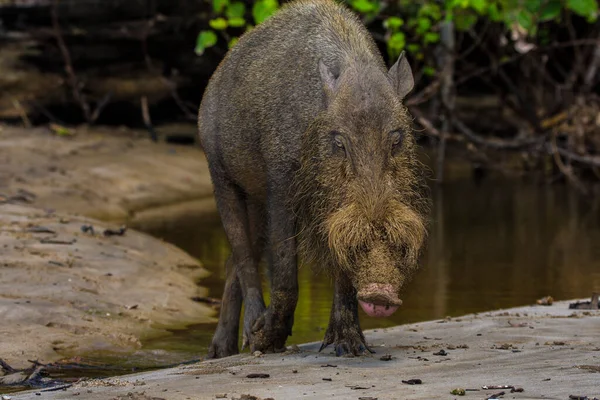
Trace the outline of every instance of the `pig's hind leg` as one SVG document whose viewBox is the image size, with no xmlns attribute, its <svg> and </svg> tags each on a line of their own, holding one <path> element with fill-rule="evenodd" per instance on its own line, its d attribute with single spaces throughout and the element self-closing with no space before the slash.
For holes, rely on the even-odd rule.
<svg viewBox="0 0 600 400">
<path fill-rule="evenodd" d="M 336 356 L 340 356 L 348 354 L 357 356 L 362 354 L 366 351 L 374 353 L 367 345 L 359 323 L 357 293 L 350 281 L 346 276 L 339 274 L 335 280 L 335 287 L 334 298 L 330 316 L 330 321 L 323 341 L 319 351 L 321 351 L 329 345 L 334 344 Z"/>
<path fill-rule="evenodd" d="M 233 256 L 230 255 L 226 262 L 226 279 L 218 324 L 210 346 L 208 352 L 207 358 L 220 358 L 225 357 L 239 353 L 238 344 L 239 320 L 242 304 L 242 293 L 241 288 L 233 262 Z"/>
<path fill-rule="evenodd" d="M 295 221 L 293 213 L 288 208 L 286 197 L 290 179 L 275 179 L 270 182 L 269 187 L 267 204 L 268 220 L 268 247 L 267 251 L 271 286 L 271 301 L 267 310 L 256 322 L 253 328 L 254 340 L 254 349 L 266 352 L 277 352 L 285 350 L 285 342 L 292 332 L 294 313 L 298 299 L 298 285 L 297 254 L 295 234 Z"/>
<path fill-rule="evenodd" d="M 265 312 L 265 308 L 257 260 L 257 251 L 251 238 L 250 220 L 246 203 L 246 197 L 240 188 L 220 173 L 218 169 L 213 168 L 211 172 L 215 185 L 215 196 L 222 223 L 231 248 L 231 255 L 227 263 L 227 276 L 218 326 L 209 349 L 208 357 L 217 358 L 238 353 L 239 316 L 241 311 L 241 303 L 242 297 L 245 304 L 244 323 L 244 336 L 248 336 L 255 321 Z"/>
</svg>

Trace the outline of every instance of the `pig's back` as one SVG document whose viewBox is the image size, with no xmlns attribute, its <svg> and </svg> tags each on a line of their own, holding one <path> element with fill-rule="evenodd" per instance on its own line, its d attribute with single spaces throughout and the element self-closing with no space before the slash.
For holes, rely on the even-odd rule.
<svg viewBox="0 0 600 400">
<path fill-rule="evenodd" d="M 341 70 L 349 63 L 358 61 L 376 63 L 385 68 L 380 55 L 369 33 L 352 12 L 330 0 L 300 0 L 285 6 L 275 15 L 243 36 L 222 61 L 206 89 L 200 110 L 199 124 L 201 140 L 210 163 L 217 162 L 233 180 L 250 194 L 264 194 L 266 177 L 271 169 L 285 174 L 299 159 L 302 134 L 325 105 L 323 89 L 319 74 L 318 64 L 319 58 L 330 67 L 336 66 Z"/>
</svg>

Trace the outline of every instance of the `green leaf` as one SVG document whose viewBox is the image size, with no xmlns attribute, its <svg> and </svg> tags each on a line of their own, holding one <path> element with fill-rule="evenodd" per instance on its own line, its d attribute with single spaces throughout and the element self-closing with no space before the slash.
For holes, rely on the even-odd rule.
<svg viewBox="0 0 600 400">
<path fill-rule="evenodd" d="M 235 37 L 231 39 L 228 44 L 228 48 L 230 48 L 230 49 L 238 42 L 239 38 Z"/>
<path fill-rule="evenodd" d="M 555 19 L 560 16 L 562 6 L 560 0 L 550 0 L 542 6 L 539 15 L 540 21 L 549 21 Z"/>
<path fill-rule="evenodd" d="M 406 46 L 409 52 L 412 53 L 417 53 L 420 49 L 421 46 L 418 44 L 414 44 L 414 43 Z"/>
<path fill-rule="evenodd" d="M 392 31 L 396 31 L 400 29 L 404 24 L 404 20 L 402 18 L 396 17 L 393 16 L 386 19 L 383 23 L 384 28 L 385 28 Z"/>
<path fill-rule="evenodd" d="M 477 13 L 482 14 L 484 13 L 487 6 L 487 4 L 486 0 L 470 0 L 469 3 L 470 7 L 474 9 Z"/>
<path fill-rule="evenodd" d="M 597 18 L 598 8 L 598 4 L 596 0 L 567 0 L 567 7 L 574 12 L 579 15 L 587 18 L 590 20 L 594 20 Z"/>
<path fill-rule="evenodd" d="M 198 36 L 196 42 L 195 53 L 198 55 L 202 55 L 207 48 L 214 46 L 217 42 L 217 36 L 215 32 L 211 31 L 201 31 Z"/>
<path fill-rule="evenodd" d="M 223 18 L 217 18 L 209 21 L 209 26 L 214 29 L 217 30 L 222 30 L 227 29 L 228 25 L 227 21 Z"/>
<path fill-rule="evenodd" d="M 534 24 L 533 17 L 531 13 L 523 9 L 517 15 L 517 21 L 520 26 L 528 32 L 532 31 L 534 26 Z"/>
<path fill-rule="evenodd" d="M 424 35 L 424 44 L 429 44 L 436 43 L 439 41 L 440 37 L 440 35 L 436 32 L 429 32 Z"/>
<path fill-rule="evenodd" d="M 503 19 L 497 4 L 495 3 L 491 3 L 488 8 L 487 12 L 489 16 L 492 21 L 497 22 L 501 21 Z"/>
<path fill-rule="evenodd" d="M 435 68 L 434 68 L 430 66 L 424 66 L 422 70 L 425 76 L 431 76 L 435 75 L 436 72 Z"/>
<path fill-rule="evenodd" d="M 433 3 L 426 3 L 419 9 L 418 14 L 419 17 L 428 17 L 433 20 L 435 21 L 439 21 L 441 19 L 442 15 L 440 7 L 437 4 Z"/>
<path fill-rule="evenodd" d="M 417 25 L 416 32 L 421 35 L 429 31 L 432 25 L 431 21 L 427 18 L 419 18 L 417 21 Z"/>
<path fill-rule="evenodd" d="M 263 22 L 273 14 L 279 7 L 277 0 L 258 0 L 254 5 L 252 11 L 253 17 L 257 25 Z"/>
<path fill-rule="evenodd" d="M 246 22 L 244 18 L 232 17 L 234 18 L 229 18 L 228 21 L 229 26 L 236 28 L 243 27 L 246 23 Z"/>
<path fill-rule="evenodd" d="M 546 0 L 526 0 L 528 1 L 524 1 L 524 8 L 531 13 L 535 13 L 539 11 L 542 5 L 546 3 Z"/>
<path fill-rule="evenodd" d="M 454 20 L 455 28 L 459 31 L 466 31 L 470 29 L 477 21 L 478 17 L 470 12 L 462 11 L 456 15 Z"/>
<path fill-rule="evenodd" d="M 220 14 L 229 3 L 229 0 L 213 0 L 212 4 L 213 6 L 213 11 L 218 14 Z"/>
<path fill-rule="evenodd" d="M 387 43 L 388 53 L 391 59 L 396 59 L 404 48 L 406 44 L 405 37 L 404 33 L 400 32 L 395 32 L 397 33 L 392 34 L 390 38 Z"/>
<path fill-rule="evenodd" d="M 245 4 L 241 2 L 233 2 L 228 5 L 225 14 L 228 19 L 239 18 L 243 18 L 245 14 L 246 8 Z"/>
<path fill-rule="evenodd" d="M 369 13 L 375 11 L 377 11 L 378 7 L 376 3 L 374 1 L 364 0 L 352 0 L 351 3 L 352 8 L 361 13 Z"/>
</svg>

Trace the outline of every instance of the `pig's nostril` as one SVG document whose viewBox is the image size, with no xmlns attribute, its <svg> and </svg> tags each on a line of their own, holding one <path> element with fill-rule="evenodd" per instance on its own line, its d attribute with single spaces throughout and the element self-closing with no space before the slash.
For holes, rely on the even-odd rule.
<svg viewBox="0 0 600 400">
<path fill-rule="evenodd" d="M 380 305 L 375 304 L 366 302 L 359 300 L 359 303 L 364 311 L 368 315 L 372 317 L 388 317 L 392 315 L 398 308 L 398 306 L 394 306 L 386 305 L 385 307 Z"/>
</svg>

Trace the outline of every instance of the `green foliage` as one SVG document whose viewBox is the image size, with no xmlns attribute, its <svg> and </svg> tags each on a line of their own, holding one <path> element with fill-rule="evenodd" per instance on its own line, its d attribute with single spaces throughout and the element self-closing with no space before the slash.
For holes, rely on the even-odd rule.
<svg viewBox="0 0 600 400">
<path fill-rule="evenodd" d="M 404 24 L 404 20 L 401 18 L 395 16 L 391 16 L 384 20 L 383 24 L 384 28 L 394 31 L 398 31 Z"/>
<path fill-rule="evenodd" d="M 211 0 L 213 13 L 212 17 L 208 22 L 209 26 L 212 30 L 204 30 L 200 32 L 198 36 L 195 50 L 197 55 L 202 55 L 206 49 L 216 44 L 218 40 L 218 34 L 222 36 L 227 42 L 229 48 L 233 47 L 237 42 L 240 31 L 249 31 L 252 27 L 252 19 L 256 25 L 263 22 L 279 9 L 279 4 L 277 0 L 250 0 L 249 2 L 252 6 L 249 14 L 246 3 L 242 1 L 220 0 Z"/>
<path fill-rule="evenodd" d="M 360 15 L 370 29 L 383 28 L 385 32 L 381 37 L 385 40 L 390 60 L 395 60 L 403 50 L 407 50 L 410 56 L 419 63 L 419 68 L 426 77 L 434 74 L 432 50 L 440 41 L 440 25 L 445 21 L 452 21 L 457 32 L 468 32 L 477 29 L 479 21 L 487 21 L 504 26 L 506 30 L 517 30 L 540 43 L 547 43 L 551 36 L 547 27 L 548 23 L 559 22 L 570 13 L 580 16 L 591 22 L 596 21 L 599 13 L 598 0 L 421 0 L 417 2 L 412 0 L 400 0 L 382 3 L 381 0 L 337 0 L 346 4 Z M 235 45 L 240 34 L 263 22 L 280 8 L 279 0 L 211 0 L 213 13 L 209 22 L 210 29 L 199 33 L 196 46 L 196 53 L 201 56 L 206 49 L 216 44 L 219 35 L 230 48 Z"/>
<path fill-rule="evenodd" d="M 231 39 L 228 44 L 228 48 L 232 48 L 238 41 L 239 39 L 236 37 L 235 37 Z"/>
<path fill-rule="evenodd" d="M 227 0 L 213 0 L 212 4 L 213 6 L 213 10 L 215 13 L 219 13 L 223 12 L 224 8 L 228 5 L 229 1 Z"/>
<path fill-rule="evenodd" d="M 591 22 L 596 20 L 598 15 L 598 4 L 596 0 L 567 0 L 567 6 L 570 10 L 579 15 L 587 18 Z"/>
<path fill-rule="evenodd" d="M 377 1 L 369 0 L 350 0 L 350 6 L 355 10 L 362 14 L 367 14 L 376 13 L 379 9 L 379 5 Z"/>
<path fill-rule="evenodd" d="M 259 24 L 263 22 L 275 12 L 279 7 L 277 0 L 257 0 L 254 4 L 252 9 L 252 13 L 255 23 Z"/>
<path fill-rule="evenodd" d="M 228 21 L 229 26 L 236 28 L 240 28 L 245 26 L 246 22 L 244 18 L 238 17 L 232 17 L 234 18 L 229 18 Z"/>
<path fill-rule="evenodd" d="M 202 55 L 207 48 L 214 46 L 217 42 L 217 35 L 212 31 L 201 31 L 198 36 L 196 42 L 195 53 L 198 55 Z"/>
<path fill-rule="evenodd" d="M 406 41 L 404 33 L 400 32 L 395 32 L 389 37 L 387 44 L 388 53 L 391 59 L 396 59 L 405 47 Z"/>
<path fill-rule="evenodd" d="M 238 2 L 229 3 L 225 11 L 225 14 L 228 19 L 232 19 L 237 18 L 244 19 L 244 16 L 246 11 L 246 7 L 244 3 L 238 1 Z"/>
<path fill-rule="evenodd" d="M 539 22 L 545 22 L 553 20 L 559 18 L 561 13 L 562 5 L 560 0 L 550 0 L 541 6 L 539 14 Z"/>
<path fill-rule="evenodd" d="M 212 28 L 216 30 L 223 30 L 227 28 L 228 26 L 228 21 L 223 18 L 217 18 L 209 21 L 209 26 Z"/>
</svg>

